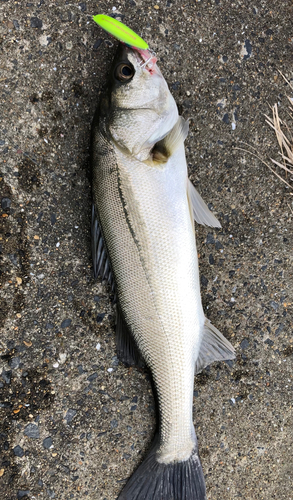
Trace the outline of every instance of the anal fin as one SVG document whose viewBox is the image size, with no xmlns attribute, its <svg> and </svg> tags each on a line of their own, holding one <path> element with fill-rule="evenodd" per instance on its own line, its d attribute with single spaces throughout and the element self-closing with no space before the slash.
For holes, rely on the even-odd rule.
<svg viewBox="0 0 293 500">
<path fill-rule="evenodd" d="M 235 349 L 230 343 L 222 334 L 218 329 L 214 327 L 210 321 L 206 318 L 204 326 L 204 331 L 199 354 L 195 364 L 195 373 L 198 373 L 211 363 L 215 361 L 219 361 L 230 360 L 235 358 Z"/>
<path fill-rule="evenodd" d="M 139 352 L 132 334 L 129 329 L 123 316 L 119 303 L 117 303 L 116 308 L 116 335 L 117 355 L 120 361 L 128 365 L 133 365 L 144 368 L 145 364 Z"/>
<path fill-rule="evenodd" d="M 210 210 L 189 179 L 187 181 L 187 193 L 188 199 L 192 212 L 194 220 L 199 224 L 205 225 L 207 226 L 221 228 L 221 224 L 218 220 Z"/>
</svg>

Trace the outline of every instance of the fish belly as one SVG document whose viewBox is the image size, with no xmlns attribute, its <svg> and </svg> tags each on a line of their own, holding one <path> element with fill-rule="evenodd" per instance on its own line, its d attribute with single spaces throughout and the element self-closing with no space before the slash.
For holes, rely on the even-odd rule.
<svg viewBox="0 0 293 500">
<path fill-rule="evenodd" d="M 160 444 L 157 455 L 158 461 L 166 463 L 188 459 L 195 445 L 195 437 L 192 419 L 192 409 L 194 374 L 194 364 L 198 354 L 204 322 L 204 314 L 201 305 L 197 256 L 194 231 L 186 194 L 187 171 L 183 144 L 164 166 L 156 168 L 126 156 L 109 144 L 108 153 L 99 156 L 94 173 L 94 196 L 115 279 L 118 300 L 126 322 L 136 341 L 140 351 L 151 370 L 157 390 L 160 414 Z"/>
</svg>

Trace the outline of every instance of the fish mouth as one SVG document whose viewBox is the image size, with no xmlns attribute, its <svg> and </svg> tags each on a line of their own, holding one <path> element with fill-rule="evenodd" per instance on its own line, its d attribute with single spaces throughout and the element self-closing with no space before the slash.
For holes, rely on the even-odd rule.
<svg viewBox="0 0 293 500">
<path fill-rule="evenodd" d="M 120 42 L 115 56 L 115 61 L 128 60 L 128 56 L 131 52 L 135 57 L 139 66 L 147 71 L 152 75 L 156 73 L 158 74 L 160 73 L 159 69 L 156 64 L 157 62 L 157 58 L 155 52 L 149 49 L 139 49 L 134 47 L 130 47 L 126 45 L 122 42 Z"/>
<path fill-rule="evenodd" d="M 139 63 L 139 64 L 141 68 L 145 68 L 151 75 L 155 73 L 156 66 L 157 59 L 156 56 L 155 52 L 148 49 L 143 50 L 141 49 L 136 49 L 136 50 L 142 60 Z"/>
</svg>

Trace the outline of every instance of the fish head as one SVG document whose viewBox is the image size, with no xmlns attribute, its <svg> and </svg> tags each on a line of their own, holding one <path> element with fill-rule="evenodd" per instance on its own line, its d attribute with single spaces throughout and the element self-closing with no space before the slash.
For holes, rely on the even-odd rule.
<svg viewBox="0 0 293 500">
<path fill-rule="evenodd" d="M 160 140 L 168 134 L 178 120 L 178 111 L 175 101 L 161 72 L 157 65 L 155 55 L 148 50 L 141 50 L 128 47 L 120 43 L 110 71 L 108 85 L 107 128 L 112 140 L 120 148 L 141 160 L 147 159 L 153 146 Z"/>
</svg>

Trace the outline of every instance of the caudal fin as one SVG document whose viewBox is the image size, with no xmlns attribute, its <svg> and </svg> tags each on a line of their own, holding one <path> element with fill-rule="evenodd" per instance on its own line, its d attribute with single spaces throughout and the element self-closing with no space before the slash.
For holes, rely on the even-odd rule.
<svg viewBox="0 0 293 500">
<path fill-rule="evenodd" d="M 189 459 L 182 462 L 175 462 L 168 464 L 159 463 L 156 458 L 156 454 L 157 446 L 154 446 L 147 457 L 133 474 L 119 496 L 117 500 L 206 500 L 206 491 L 204 477 L 197 449 L 194 449 Z"/>
</svg>

